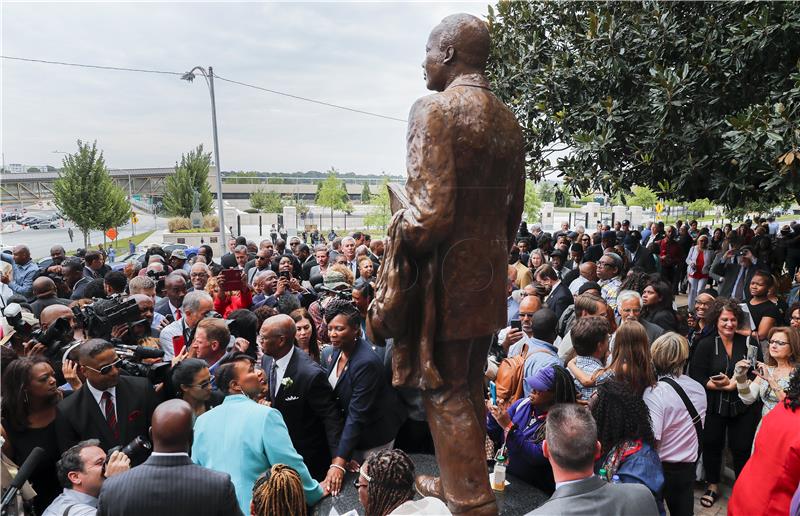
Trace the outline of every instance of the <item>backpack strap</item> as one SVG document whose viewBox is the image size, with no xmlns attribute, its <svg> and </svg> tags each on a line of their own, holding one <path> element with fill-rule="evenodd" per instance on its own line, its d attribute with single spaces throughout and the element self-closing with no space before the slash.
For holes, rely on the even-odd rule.
<svg viewBox="0 0 800 516">
<path fill-rule="evenodd" d="M 702 436 L 703 430 L 702 421 L 700 416 L 696 409 L 683 388 L 671 377 L 661 377 L 658 382 L 664 382 L 672 387 L 682 400 L 689 414 L 696 431 L 698 442 L 698 460 L 702 453 Z"/>
<path fill-rule="evenodd" d="M 67 506 L 62 514 L 62 516 L 68 516 L 69 511 L 77 504 L 73 504 L 68 506 Z"/>
</svg>

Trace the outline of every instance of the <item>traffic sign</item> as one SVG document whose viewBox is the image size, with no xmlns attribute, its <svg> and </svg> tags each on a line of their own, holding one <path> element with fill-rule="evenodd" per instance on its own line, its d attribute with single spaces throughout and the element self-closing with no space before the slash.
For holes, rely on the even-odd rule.
<svg viewBox="0 0 800 516">
<path fill-rule="evenodd" d="M 137 224 L 139 221 L 137 214 L 135 212 L 131 212 L 131 216 L 130 217 L 131 221 L 133 224 Z"/>
<path fill-rule="evenodd" d="M 118 233 L 116 229 L 114 228 L 110 228 L 110 229 L 106 231 L 105 235 L 111 240 L 116 240 Z"/>
<path fill-rule="evenodd" d="M 662 211 L 663 213 L 664 208 L 663 204 L 660 202 L 658 202 L 655 207 L 656 212 L 660 214 Z"/>
</svg>

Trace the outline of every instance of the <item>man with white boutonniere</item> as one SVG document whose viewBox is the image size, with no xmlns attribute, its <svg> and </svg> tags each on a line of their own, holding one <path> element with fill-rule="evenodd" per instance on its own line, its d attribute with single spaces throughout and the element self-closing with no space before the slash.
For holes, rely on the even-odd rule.
<svg viewBox="0 0 800 516">
<path fill-rule="evenodd" d="M 333 391 L 321 366 L 295 345 L 295 323 L 291 317 L 282 314 L 271 317 L 264 321 L 258 336 L 258 343 L 264 353 L 261 364 L 268 386 L 267 398 L 273 408 L 280 412 L 289 431 L 294 448 L 302 457 L 312 477 L 329 487 L 331 494 L 337 495 L 341 488 L 347 462 L 344 458 L 336 456 L 343 425 L 343 420 L 335 401 Z"/>
</svg>

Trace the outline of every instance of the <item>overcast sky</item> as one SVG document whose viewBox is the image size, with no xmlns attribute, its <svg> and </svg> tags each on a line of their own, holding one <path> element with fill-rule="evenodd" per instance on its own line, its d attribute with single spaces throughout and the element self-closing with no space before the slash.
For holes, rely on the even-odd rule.
<svg viewBox="0 0 800 516">
<path fill-rule="evenodd" d="M 421 67 L 428 32 L 447 14 L 466 11 L 485 18 L 486 2 L 458 3 L 304 3 L 17 3 L 2 1 L 2 54 L 6 56 L 183 72 L 196 65 L 213 66 L 217 75 L 272 89 L 405 119 L 414 100 L 427 93 Z M 190 84 L 174 76 L 97 70 L 2 60 L 2 148 L 6 163 L 60 166 L 60 156 L 51 151 L 74 151 L 76 139 L 97 140 L 110 168 L 171 167 L 182 154 L 200 143 L 212 151 L 209 95 L 202 78 Z M 358 173 L 404 173 L 406 124 L 334 109 L 217 81 L 216 90 L 221 162 L 224 170 L 257 170 L 273 172 L 338 169 Z"/>
</svg>

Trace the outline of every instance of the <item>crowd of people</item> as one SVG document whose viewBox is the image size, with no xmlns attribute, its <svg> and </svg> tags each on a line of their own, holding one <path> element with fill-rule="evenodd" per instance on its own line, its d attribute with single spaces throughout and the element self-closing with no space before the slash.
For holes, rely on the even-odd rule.
<svg viewBox="0 0 800 516">
<path fill-rule="evenodd" d="M 277 233 L 259 243 L 234 237 L 217 262 L 211 246 L 167 252 L 152 245 L 142 257 L 112 268 L 104 251 L 86 250 L 69 257 L 59 244 L 51 248 L 51 260 L 40 269 L 24 245 L 15 246 L 2 275 L 2 431 L 4 464 L 21 465 L 37 446 L 45 451 L 18 503 L 40 514 L 304 514 L 325 496 L 342 493 L 346 472 L 357 473 L 355 485 L 366 515 L 448 513 L 443 501 L 431 497 L 415 500 L 413 453 L 435 453 L 419 391 L 391 386 L 392 343 L 373 343 L 366 321 L 384 254 L 384 242 L 361 232 L 316 244 Z M 717 502 L 728 449 L 735 483 L 729 507 L 733 514 L 783 514 L 800 505 L 800 411 L 800 224 L 781 226 L 772 219 L 757 219 L 713 229 L 696 223 L 652 224 L 640 230 L 623 221 L 589 230 L 564 224 L 552 234 L 523 222 L 510 250 L 507 283 L 507 326 L 497 330 L 485 364 L 487 445 L 486 460 L 552 496 L 535 514 L 567 513 L 580 506 L 614 514 L 693 514 L 695 480 L 707 483 L 700 503 L 709 508 Z M 688 307 L 675 305 L 678 292 L 688 294 Z"/>
</svg>

